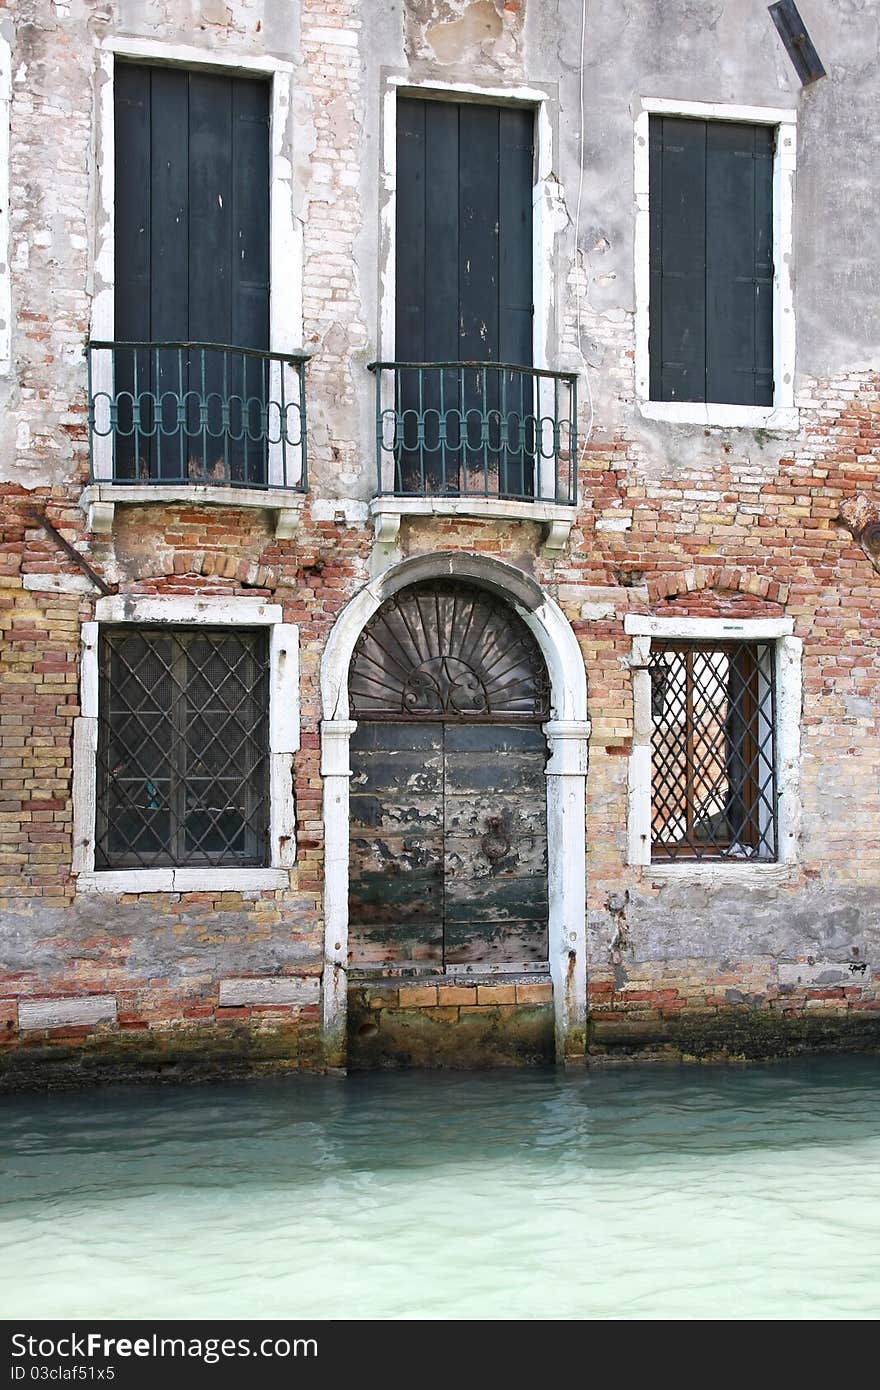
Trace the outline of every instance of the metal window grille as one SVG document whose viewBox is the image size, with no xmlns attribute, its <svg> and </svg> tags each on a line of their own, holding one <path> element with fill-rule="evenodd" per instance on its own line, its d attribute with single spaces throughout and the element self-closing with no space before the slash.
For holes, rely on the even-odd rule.
<svg viewBox="0 0 880 1390">
<path fill-rule="evenodd" d="M 96 863 L 99 868 L 266 864 L 268 845 L 268 646 L 264 630 L 128 628 L 106 628 L 101 633 L 97 808 Z"/>
<path fill-rule="evenodd" d="M 650 665 L 652 707 L 652 859 L 776 858 L 775 662 L 773 644 L 716 644 L 653 642 Z"/>
</svg>

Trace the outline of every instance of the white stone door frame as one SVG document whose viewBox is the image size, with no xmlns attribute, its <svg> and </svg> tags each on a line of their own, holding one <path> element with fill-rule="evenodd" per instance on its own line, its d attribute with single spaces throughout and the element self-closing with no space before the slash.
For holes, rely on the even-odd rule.
<svg viewBox="0 0 880 1390">
<path fill-rule="evenodd" d="M 349 819 L 350 739 L 358 724 L 350 718 L 348 691 L 349 666 L 358 636 L 379 607 L 396 592 L 419 581 L 448 577 L 470 582 L 503 598 L 530 628 L 545 658 L 551 685 L 551 718 L 543 727 L 548 740 L 547 805 L 549 910 L 548 917 L 549 963 L 553 984 L 557 1060 L 575 1060 L 585 1055 L 586 1003 L 586 935 L 585 792 L 590 726 L 587 716 L 587 689 L 584 663 L 574 632 L 558 605 L 535 582 L 514 567 L 493 558 L 458 552 L 442 552 L 406 559 L 366 585 L 342 610 L 328 640 L 321 664 L 321 770 L 324 787 L 324 890 L 325 952 L 323 982 L 323 1026 L 325 1054 L 330 1064 L 343 1065 L 345 1056 L 349 907 Z"/>
</svg>

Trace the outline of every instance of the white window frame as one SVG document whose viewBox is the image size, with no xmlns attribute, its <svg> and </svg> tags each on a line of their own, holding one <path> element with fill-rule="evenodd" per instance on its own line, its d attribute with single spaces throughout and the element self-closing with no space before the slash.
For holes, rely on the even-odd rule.
<svg viewBox="0 0 880 1390">
<path fill-rule="evenodd" d="M 643 98 L 635 123 L 634 159 L 635 227 L 635 388 L 637 407 L 644 419 L 709 426 L 759 428 L 792 432 L 798 428 L 798 412 L 795 402 L 796 335 L 792 271 L 793 247 L 793 191 L 797 146 L 797 113 L 794 109 L 686 101 L 663 98 Z M 773 126 L 778 130 L 773 171 L 773 247 L 774 269 L 773 344 L 774 398 L 772 406 L 752 406 L 707 402 L 654 401 L 650 397 L 649 330 L 650 322 L 649 121 L 652 114 L 688 117 L 717 121 L 734 121 Z"/>
<path fill-rule="evenodd" d="M 298 626 L 282 622 L 282 607 L 254 597 L 114 596 L 97 600 L 95 620 L 82 625 L 80 716 L 74 722 L 73 761 L 73 871 L 78 892 L 128 893 L 283 889 L 289 887 L 289 871 L 296 857 L 293 756 L 300 746 Z M 100 694 L 99 649 L 100 628 L 109 624 L 233 627 L 269 627 L 269 810 L 270 866 L 253 868 L 177 867 L 147 869 L 95 870 L 98 723 Z"/>
<path fill-rule="evenodd" d="M 533 320 L 533 360 L 535 368 L 549 368 L 549 355 L 557 341 L 556 240 L 566 222 L 559 209 L 561 189 L 554 175 L 553 130 L 549 113 L 550 91 L 536 86 L 510 87 L 413 79 L 410 75 L 392 74 L 385 78 L 382 103 L 378 360 L 395 361 L 396 276 L 397 96 L 520 107 L 533 111 L 535 119 L 535 179 L 532 191 L 533 258 L 532 266 Z M 477 498 L 397 498 L 385 494 L 370 503 L 378 540 L 385 545 L 395 544 L 403 515 L 422 514 L 517 518 L 545 523 L 545 546 L 551 553 L 562 549 L 568 540 L 574 508 L 545 501 L 524 502 Z M 383 492 L 391 494 L 393 481 L 393 459 L 383 459 Z M 393 387 L 390 381 L 383 383 L 382 407 L 393 409 Z M 546 382 L 548 409 L 553 387 Z"/>
<path fill-rule="evenodd" d="M 0 376 L 10 375 L 12 363 L 12 319 L 10 253 L 10 114 L 12 95 L 12 50 L 8 41 L 0 35 Z"/>
<path fill-rule="evenodd" d="M 95 255 L 96 292 L 92 303 L 91 338 L 97 341 L 115 341 L 115 65 L 117 57 L 184 69 L 199 68 L 254 77 L 264 76 L 270 79 L 270 262 L 269 351 L 280 353 L 301 353 L 303 338 L 303 224 L 293 211 L 299 189 L 288 131 L 292 105 L 293 63 L 272 57 L 230 53 L 211 48 L 113 36 L 100 44 L 96 163 L 98 212 Z M 273 460 L 270 452 L 268 490 L 211 488 L 212 500 L 252 506 L 297 506 L 286 489 L 271 487 Z M 110 437 L 93 439 L 95 486 L 85 501 L 112 504 L 114 495 L 108 486 L 101 490 L 100 480 L 112 481 L 112 441 Z M 138 492 L 159 502 L 192 498 L 193 488 L 170 485 L 144 485 Z M 93 392 L 110 390 L 110 363 L 99 353 L 94 364 Z M 99 522 L 95 529 L 110 529 Z"/>
<path fill-rule="evenodd" d="M 771 878 L 788 876 L 799 855 L 800 797 L 799 787 L 802 697 L 802 639 L 793 636 L 794 620 L 786 617 L 748 620 L 626 615 L 623 630 L 633 638 L 630 659 L 633 695 L 633 739 L 628 771 L 628 812 L 627 863 L 649 869 L 651 877 L 658 880 Z M 775 711 L 775 747 L 777 787 L 776 860 L 767 863 L 756 860 L 681 860 L 674 862 L 652 860 L 652 730 L 650 661 L 652 640 L 696 640 L 723 643 L 732 640 L 773 644 L 776 686 Z"/>
</svg>

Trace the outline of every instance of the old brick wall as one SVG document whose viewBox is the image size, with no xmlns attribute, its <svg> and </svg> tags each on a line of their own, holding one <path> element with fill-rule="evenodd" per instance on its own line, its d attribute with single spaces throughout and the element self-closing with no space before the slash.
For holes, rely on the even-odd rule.
<svg viewBox="0 0 880 1390">
<path fill-rule="evenodd" d="M 2 705 L 0 709 L 0 1035 L 23 1083 L 41 1076 L 48 1060 L 61 1076 L 161 1074 L 320 1064 L 318 982 L 324 945 L 318 667 L 335 616 L 379 564 L 366 511 L 374 486 L 373 382 L 364 366 L 375 352 L 383 290 L 379 275 L 379 118 L 383 71 L 489 84 L 556 83 L 551 109 L 564 225 L 554 269 L 560 292 L 551 365 L 578 367 L 575 285 L 584 291 L 582 343 L 593 389 L 594 419 L 583 396 L 580 503 L 569 549 L 557 559 L 540 552 L 538 524 L 425 518 L 403 521 L 399 555 L 458 549 L 499 556 L 532 574 L 559 602 L 577 634 L 588 673 L 592 730 L 587 797 L 589 976 L 593 1049 L 758 1053 L 846 1039 L 859 1046 L 876 1039 L 880 950 L 876 905 L 880 866 L 879 624 L 876 569 L 840 515 L 855 498 L 877 499 L 880 387 L 873 350 L 857 318 L 848 339 L 801 244 L 797 308 L 804 331 L 796 434 L 652 424 L 639 419 L 633 395 L 631 76 L 602 15 L 592 16 L 587 48 L 587 178 L 578 258 L 572 246 L 579 151 L 577 73 L 570 51 L 581 9 L 564 5 L 557 33 L 531 3 L 411 3 L 393 10 L 361 0 L 236 0 L 227 6 L 10 0 L 1 24 L 13 47 L 11 226 L 14 371 L 0 385 Z M 79 499 L 89 471 L 83 346 L 100 277 L 97 266 L 96 43 L 114 33 L 251 55 L 268 51 L 294 64 L 295 213 L 303 232 L 303 343 L 315 354 L 308 370 L 311 488 L 297 536 L 276 542 L 269 513 L 228 506 L 119 506 L 112 536 L 89 534 Z M 36 507 L 119 593 L 258 594 L 280 604 L 302 639 L 302 747 L 295 759 L 298 855 L 288 890 L 119 896 L 76 893 L 71 865 L 71 729 L 78 710 L 79 626 L 94 617 L 95 587 L 32 518 Z M 626 864 L 626 785 L 633 723 L 625 613 L 791 616 L 804 645 L 800 856 L 795 867 L 750 881 L 684 872 L 678 882 Z M 737 5 L 722 6 L 740 91 L 717 79 L 723 99 L 759 101 L 782 86 L 794 105 L 800 95 L 769 52 L 753 63 L 750 31 L 735 29 Z M 19 1000 L 113 996 L 116 1020 L 20 1027 Z M 258 975 L 303 982 L 294 1002 L 221 1003 L 220 982 Z M 823 18 L 825 46 L 850 75 L 852 105 L 866 99 L 840 31 Z M 685 89 L 668 32 L 649 86 Z M 818 120 L 800 190 L 816 225 Z M 824 324 L 828 362 L 818 362 Z"/>
</svg>

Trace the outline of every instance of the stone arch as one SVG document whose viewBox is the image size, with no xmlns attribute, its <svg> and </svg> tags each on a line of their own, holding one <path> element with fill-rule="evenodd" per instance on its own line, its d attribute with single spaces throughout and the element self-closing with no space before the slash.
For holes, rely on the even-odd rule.
<svg viewBox="0 0 880 1390">
<path fill-rule="evenodd" d="M 127 561 L 125 583 L 137 583 L 155 579 L 159 580 L 174 576 L 189 576 L 218 580 L 228 580 L 237 585 L 274 591 L 282 582 L 277 568 L 258 564 L 229 551 L 168 549 L 158 555 L 150 554 Z"/>
<path fill-rule="evenodd" d="M 701 566 L 690 569 L 655 575 L 648 580 L 649 601 L 655 602 L 705 590 L 717 590 L 733 593 L 740 593 L 766 599 L 784 605 L 788 598 L 788 586 L 775 580 L 770 576 L 723 566 Z"/>
<path fill-rule="evenodd" d="M 585 1054 L 586 994 L 585 883 L 585 788 L 589 732 L 586 672 L 575 634 L 558 605 L 533 579 L 501 560 L 460 552 L 442 552 L 406 559 L 366 585 L 341 611 L 328 640 L 321 663 L 321 768 L 324 790 L 325 871 L 324 882 L 325 952 L 323 984 L 323 1025 L 327 1060 L 338 1065 L 344 1063 L 347 990 L 349 860 L 349 742 L 356 725 L 349 715 L 348 677 L 351 660 L 360 633 L 384 601 L 403 588 L 423 580 L 447 577 L 464 580 L 498 595 L 516 611 L 533 634 L 545 660 L 550 681 L 551 718 L 543 727 L 548 741 L 547 792 L 550 970 L 554 988 L 557 1057 L 573 1059 Z"/>
<path fill-rule="evenodd" d="M 327 643 L 321 666 L 322 717 L 325 721 L 349 719 L 347 679 L 352 653 L 360 632 L 384 601 L 401 589 L 422 580 L 449 577 L 467 580 L 500 596 L 513 607 L 533 633 L 546 661 L 551 684 L 552 717 L 553 721 L 585 721 L 587 717 L 587 684 L 583 658 L 574 633 L 558 604 L 533 580 L 515 567 L 493 558 L 460 552 L 441 552 L 406 559 L 374 580 L 352 598 L 339 615 Z"/>
</svg>

